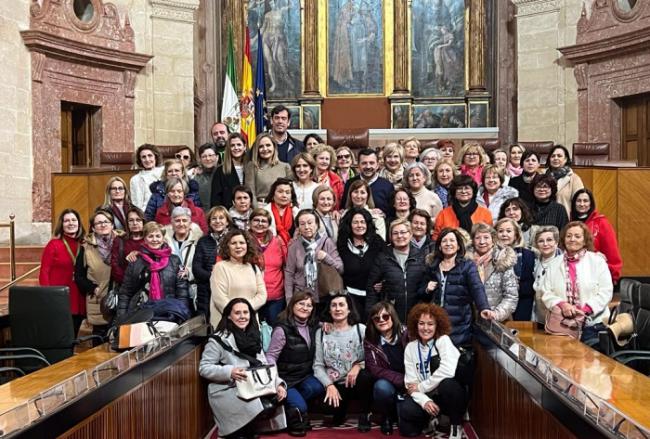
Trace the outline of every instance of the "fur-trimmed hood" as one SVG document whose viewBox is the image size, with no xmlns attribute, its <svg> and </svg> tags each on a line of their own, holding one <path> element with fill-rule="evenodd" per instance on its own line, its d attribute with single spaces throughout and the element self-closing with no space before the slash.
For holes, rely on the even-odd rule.
<svg viewBox="0 0 650 439">
<path fill-rule="evenodd" d="M 513 248 L 509 246 L 501 246 L 500 244 L 496 244 L 492 251 L 492 264 L 494 271 L 504 272 L 513 267 L 514 267 L 517 261 L 517 255 Z M 467 258 L 474 261 L 477 257 L 472 246 L 467 250 Z"/>
</svg>

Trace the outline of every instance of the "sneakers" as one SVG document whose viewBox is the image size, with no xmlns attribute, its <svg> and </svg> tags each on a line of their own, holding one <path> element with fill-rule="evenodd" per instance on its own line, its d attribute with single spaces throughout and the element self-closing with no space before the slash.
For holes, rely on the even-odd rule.
<svg viewBox="0 0 650 439">
<path fill-rule="evenodd" d="M 449 436 L 449 439 L 462 439 L 464 435 L 464 431 L 462 425 L 451 425 Z"/>
<path fill-rule="evenodd" d="M 369 418 L 369 414 L 365 413 L 363 413 L 359 415 L 358 427 L 357 426 L 358 431 L 363 433 L 368 432 L 371 430 L 371 423 Z"/>
</svg>

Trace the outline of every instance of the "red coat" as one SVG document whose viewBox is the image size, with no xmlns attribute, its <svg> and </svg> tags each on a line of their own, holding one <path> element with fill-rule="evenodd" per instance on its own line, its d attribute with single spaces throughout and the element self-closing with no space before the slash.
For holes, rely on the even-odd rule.
<svg viewBox="0 0 650 439">
<path fill-rule="evenodd" d="M 432 234 L 432 239 L 435 241 L 443 229 L 448 227 L 453 228 L 460 228 L 460 222 L 455 213 L 451 205 L 443 209 L 443 210 L 436 216 L 434 230 Z M 477 208 L 471 216 L 472 225 L 481 222 L 490 225 L 494 223 L 490 212 L 486 207 L 478 206 Z"/>
<path fill-rule="evenodd" d="M 267 301 L 277 300 L 284 298 L 284 270 L 288 249 L 286 245 L 279 236 L 272 237 L 266 248 L 262 251 L 260 255 L 263 259 L 264 279 L 267 291 Z"/>
<path fill-rule="evenodd" d="M 613 283 L 616 284 L 620 278 L 622 266 L 623 265 L 615 231 L 605 216 L 594 210 L 584 223 L 591 230 L 594 240 L 594 244 L 595 250 L 603 254 L 606 258 L 607 262 L 612 278 Z"/>
<path fill-rule="evenodd" d="M 75 265 L 61 238 L 54 238 L 48 242 L 43 251 L 41 259 L 41 267 L 39 277 L 39 284 L 42 286 L 67 286 L 70 290 L 70 308 L 73 315 L 86 315 L 85 297 L 80 293 L 74 279 L 74 273 Z M 68 243 L 73 254 L 77 255 L 77 250 L 79 246 L 79 242 L 69 238 L 65 238 Z"/>
<path fill-rule="evenodd" d="M 133 251 L 139 251 L 144 241 L 140 240 L 126 239 L 125 235 L 116 238 L 112 247 L 111 266 L 111 277 L 113 281 L 119 284 L 123 282 L 124 275 L 128 265 L 129 264 L 125 257 Z M 122 251 L 120 255 L 120 247 L 122 247 Z M 123 244 L 120 246 L 120 241 Z"/>
<path fill-rule="evenodd" d="M 188 199 L 185 199 L 182 206 L 190 209 L 191 213 L 191 220 L 200 227 L 204 234 L 208 234 L 208 227 L 204 212 L 201 208 L 196 207 L 192 200 Z M 156 211 L 155 220 L 158 223 L 162 225 L 167 225 L 171 224 L 171 213 L 169 201 L 165 201 L 161 207 Z"/>
<path fill-rule="evenodd" d="M 343 196 L 345 187 L 344 183 L 339 175 L 332 171 L 328 171 L 329 182 L 330 186 L 336 195 L 336 202 L 335 209 L 337 210 L 342 208 L 341 203 Z"/>
</svg>

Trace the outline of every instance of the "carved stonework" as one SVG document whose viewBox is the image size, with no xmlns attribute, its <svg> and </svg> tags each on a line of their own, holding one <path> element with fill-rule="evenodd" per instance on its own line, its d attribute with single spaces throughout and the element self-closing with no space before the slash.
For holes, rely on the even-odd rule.
<svg viewBox="0 0 650 439">
<path fill-rule="evenodd" d="M 32 56 L 32 80 L 36 82 L 42 82 L 42 76 L 43 72 L 46 62 L 46 55 L 42 53 L 35 52 Z"/>
<path fill-rule="evenodd" d="M 559 11 L 560 7 L 559 0 L 513 0 L 513 4 L 515 4 L 517 8 L 517 16 L 519 17 L 531 15 L 545 14 Z"/>
<path fill-rule="evenodd" d="M 135 84 L 137 75 L 135 71 L 129 70 L 124 70 L 123 75 L 124 73 L 124 97 L 131 98 L 135 97 Z"/>
<path fill-rule="evenodd" d="M 199 6 L 199 0 L 151 0 L 152 9 L 152 18 L 156 18 L 174 21 L 193 23 L 195 22 L 195 12 Z"/>
<path fill-rule="evenodd" d="M 577 83 L 578 91 L 586 90 L 588 82 L 588 64 L 579 64 L 574 67 L 574 75 Z"/>
</svg>

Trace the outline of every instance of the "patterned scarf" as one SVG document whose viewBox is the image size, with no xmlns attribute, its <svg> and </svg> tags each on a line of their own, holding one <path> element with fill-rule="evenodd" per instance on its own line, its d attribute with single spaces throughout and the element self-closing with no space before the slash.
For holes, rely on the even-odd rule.
<svg viewBox="0 0 650 439">
<path fill-rule="evenodd" d="M 321 237 L 317 234 L 312 241 L 307 240 L 303 237 L 300 238 L 305 252 L 304 266 L 306 285 L 308 288 L 313 289 L 316 287 L 318 271 L 316 256 L 316 248 Z"/>
<path fill-rule="evenodd" d="M 352 240 L 348 238 L 347 245 L 347 246 L 351 253 L 362 258 L 368 250 L 369 247 L 367 242 L 363 241 L 365 242 L 363 244 L 359 246 L 355 246 Z"/>
<path fill-rule="evenodd" d="M 114 239 L 114 234 L 110 233 L 108 236 L 104 237 L 95 234 L 96 241 L 99 253 L 102 259 L 105 264 L 110 265 L 111 261 L 111 257 L 112 247 Z"/>
<path fill-rule="evenodd" d="M 586 249 L 582 249 L 571 257 L 565 251 L 564 256 L 564 260 L 566 268 L 567 277 L 566 278 L 566 291 L 567 301 L 571 304 L 579 308 L 581 307 L 579 289 L 579 285 L 577 275 L 577 265 L 578 263 L 586 253 Z"/>
<path fill-rule="evenodd" d="M 486 253 L 480 257 L 477 252 L 475 255 L 474 262 L 476 263 L 478 271 L 480 277 L 482 282 L 485 283 L 486 280 L 485 275 L 486 277 L 487 268 L 492 259 L 493 250 L 491 250 Z"/>
<path fill-rule="evenodd" d="M 555 179 L 557 181 L 561 178 L 562 178 L 566 176 L 571 172 L 571 168 L 567 166 L 562 166 L 564 167 L 554 168 L 549 167 L 546 172 L 547 175 L 552 175 Z"/>
<path fill-rule="evenodd" d="M 384 167 L 380 173 L 380 176 L 386 179 L 390 182 L 395 186 L 401 187 L 403 179 L 404 168 L 400 166 L 395 172 L 391 171 Z"/>
<path fill-rule="evenodd" d="M 271 208 L 275 223 L 276 227 L 277 234 L 282 237 L 283 241 L 287 243 L 291 240 L 290 231 L 293 226 L 293 215 L 292 206 L 290 203 L 285 209 L 284 215 L 280 215 L 279 210 L 274 202 L 271 202 Z"/>
<path fill-rule="evenodd" d="M 146 251 L 140 252 L 140 255 L 144 261 L 148 264 L 151 275 L 150 282 L 149 300 L 155 301 L 163 299 L 162 286 L 160 276 L 160 271 L 165 268 L 168 264 L 171 253 L 171 248 L 167 246 L 162 247 L 159 249 L 153 249 L 146 244 L 142 244 L 142 249 Z"/>
</svg>

